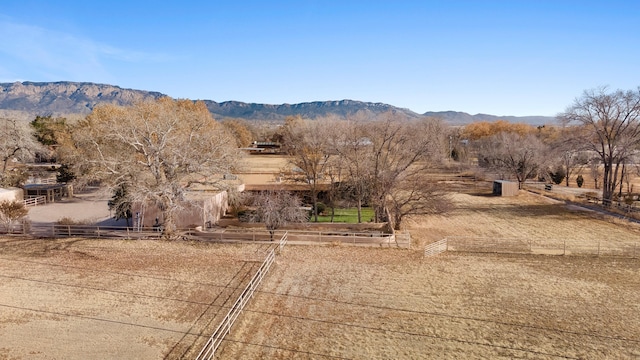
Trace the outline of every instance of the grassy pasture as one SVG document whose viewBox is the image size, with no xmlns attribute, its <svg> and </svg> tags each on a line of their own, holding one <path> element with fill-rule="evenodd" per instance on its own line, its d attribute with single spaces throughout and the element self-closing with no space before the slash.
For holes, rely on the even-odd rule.
<svg viewBox="0 0 640 360">
<path fill-rule="evenodd" d="M 333 222 L 338 223 L 351 223 L 353 224 L 358 223 L 357 208 L 336 208 L 335 213 L 333 218 Z M 361 217 L 363 222 L 367 222 L 374 218 L 373 208 L 361 208 Z M 332 220 L 330 213 L 332 209 L 328 208 L 324 211 L 325 215 L 318 216 L 318 222 L 331 222 Z M 311 216 L 311 221 L 313 221 L 315 217 Z"/>
</svg>

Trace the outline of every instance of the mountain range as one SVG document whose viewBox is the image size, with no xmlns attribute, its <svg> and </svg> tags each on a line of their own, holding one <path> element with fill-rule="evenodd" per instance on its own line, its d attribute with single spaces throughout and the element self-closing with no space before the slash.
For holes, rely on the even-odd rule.
<svg viewBox="0 0 640 360">
<path fill-rule="evenodd" d="M 125 106 L 136 102 L 155 99 L 166 95 L 159 92 L 127 89 L 112 85 L 83 82 L 66 82 L 26 82 L 0 83 L 0 116 L 9 116 L 29 119 L 39 115 L 70 116 L 87 115 L 97 104 L 110 103 Z M 203 100 L 209 110 L 216 119 L 235 118 L 250 120 L 263 120 L 278 121 L 290 116 L 299 116 L 312 119 L 331 115 L 341 117 L 359 112 L 371 117 L 390 111 L 402 114 L 408 118 L 433 117 L 441 118 L 449 124 L 460 125 L 478 121 L 494 121 L 500 119 L 512 122 L 522 122 L 534 125 L 541 125 L 556 122 L 554 117 L 534 116 L 521 117 L 480 114 L 472 115 L 462 112 L 450 111 L 419 114 L 407 109 L 381 103 L 375 103 L 350 100 L 308 102 L 295 104 L 284 104 L 276 105 L 249 103 L 234 101 L 216 102 L 212 100 Z"/>
</svg>

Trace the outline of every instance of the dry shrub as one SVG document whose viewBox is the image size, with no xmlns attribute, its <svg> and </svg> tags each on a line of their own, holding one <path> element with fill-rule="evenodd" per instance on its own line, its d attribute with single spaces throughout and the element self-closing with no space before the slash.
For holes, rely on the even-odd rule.
<svg viewBox="0 0 640 360">
<path fill-rule="evenodd" d="M 96 222 L 90 219 L 80 220 L 73 219 L 69 217 L 63 217 L 59 219 L 56 222 L 57 225 L 90 225 L 94 223 Z"/>
</svg>

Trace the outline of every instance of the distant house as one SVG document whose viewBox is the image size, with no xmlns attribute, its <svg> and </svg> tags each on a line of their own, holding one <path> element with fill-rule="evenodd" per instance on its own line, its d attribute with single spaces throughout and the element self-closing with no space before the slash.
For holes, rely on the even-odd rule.
<svg viewBox="0 0 640 360">
<path fill-rule="evenodd" d="M 251 146 L 243 149 L 248 151 L 250 153 L 279 153 L 281 150 L 281 144 L 276 142 L 262 142 L 254 141 Z"/>
<path fill-rule="evenodd" d="M 499 196 L 514 196 L 518 194 L 519 190 L 518 182 L 502 180 L 495 180 L 493 183 L 493 194 Z"/>
</svg>

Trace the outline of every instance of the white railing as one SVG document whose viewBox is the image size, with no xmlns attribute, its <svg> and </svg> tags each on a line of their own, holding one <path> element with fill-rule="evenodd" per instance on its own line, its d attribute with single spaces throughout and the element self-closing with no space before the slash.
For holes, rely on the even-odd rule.
<svg viewBox="0 0 640 360">
<path fill-rule="evenodd" d="M 405 235 L 401 235 L 402 241 L 398 243 L 394 234 L 379 232 L 355 232 L 335 230 L 321 231 L 287 230 L 287 241 L 294 243 L 295 242 L 336 243 L 373 246 L 394 247 L 410 247 L 410 238 Z M 271 241 L 271 236 L 270 232 L 263 229 L 255 228 L 245 229 L 230 229 L 210 230 L 204 231 L 198 234 L 198 238 L 203 240 L 220 241 Z M 279 237 L 284 231 L 274 231 Z"/>
<path fill-rule="evenodd" d="M 196 358 L 196 360 L 213 359 L 216 351 L 226 335 L 230 332 L 232 326 L 242 311 L 245 306 L 251 298 L 264 277 L 268 272 L 275 259 L 275 248 L 272 248 L 268 253 L 266 258 L 249 283 L 216 329 L 206 343 Z M 287 233 L 285 233 L 279 242 L 278 249 L 282 250 L 287 240 Z"/>
<path fill-rule="evenodd" d="M 438 241 L 427 245 L 425 248 L 424 256 L 433 256 L 444 252 L 447 251 L 447 239 L 445 238 L 443 239 Z"/>
<path fill-rule="evenodd" d="M 23 200 L 23 202 L 26 207 L 33 206 L 41 205 L 46 203 L 46 196 L 36 196 L 38 197 L 34 197 L 28 198 Z"/>
<path fill-rule="evenodd" d="M 287 238 L 288 233 L 286 232 L 285 232 L 280 241 L 278 247 L 280 253 L 286 244 L 288 237 Z"/>
</svg>

